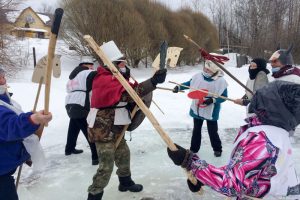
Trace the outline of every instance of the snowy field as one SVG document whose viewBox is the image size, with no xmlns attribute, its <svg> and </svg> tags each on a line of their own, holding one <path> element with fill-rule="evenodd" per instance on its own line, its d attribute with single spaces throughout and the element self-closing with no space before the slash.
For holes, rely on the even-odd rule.
<svg viewBox="0 0 300 200">
<path fill-rule="evenodd" d="M 65 156 L 64 151 L 69 119 L 64 108 L 65 86 L 70 72 L 79 62 L 79 58 L 71 56 L 71 52 L 63 51 L 60 49 L 67 49 L 61 41 L 57 45 L 57 53 L 62 54 L 62 73 L 59 79 L 52 78 L 52 83 L 50 101 L 50 110 L 53 114 L 53 120 L 45 129 L 41 140 L 47 159 L 45 169 L 40 173 L 34 173 L 30 167 L 24 166 L 18 191 L 20 200 L 83 200 L 87 198 L 87 189 L 98 166 L 91 166 L 91 154 L 86 141 L 81 133 L 78 139 L 77 148 L 83 149 L 84 153 L 77 155 Z M 131 200 L 148 199 L 163 200 L 226 199 L 220 195 L 206 187 L 202 196 L 190 192 L 186 184 L 186 177 L 181 168 L 174 165 L 167 155 L 166 146 L 149 121 L 145 120 L 141 126 L 133 132 L 126 135 L 131 152 L 131 166 L 132 176 L 136 183 L 144 184 L 144 190 L 140 193 L 118 192 L 118 179 L 114 171 L 109 183 L 105 190 L 103 200 L 114 200 L 118 199 Z M 164 111 L 164 115 L 152 104 L 151 110 L 173 141 L 188 149 L 192 130 L 192 119 L 188 114 L 191 101 L 185 93 L 175 94 L 169 91 L 155 90 L 153 99 Z M 226 101 L 222 106 L 219 122 L 219 132 L 223 145 L 223 154 L 221 158 L 215 158 L 209 140 L 205 123 L 203 128 L 202 145 L 198 156 L 217 166 L 221 166 L 226 164 L 230 154 L 233 141 L 239 127 L 244 124 L 245 108 Z M 14 78 L 8 81 L 10 92 L 14 93 L 13 98 L 21 104 L 25 112 L 32 109 L 38 85 L 30 82 L 33 71 L 33 67 L 27 67 Z M 171 88 L 175 87 L 167 81 L 183 82 L 188 80 L 201 69 L 201 66 L 192 67 L 187 66 L 177 69 L 169 70 L 166 82 L 159 86 Z M 47 53 L 48 40 L 30 40 L 22 41 L 31 47 L 35 45 L 38 59 Z M 229 84 L 228 90 L 230 99 L 241 98 L 244 94 L 244 89 L 227 76 L 225 77 Z M 293 141 L 295 164 L 300 176 L 300 131 L 298 127 Z M 237 69 L 234 62 L 230 61 L 227 65 L 228 70 L 245 83 L 248 75 L 247 67 Z M 132 70 L 133 76 L 141 81 L 149 77 L 154 73 L 149 69 L 140 68 Z M 44 100 L 42 94 L 38 108 L 42 109 Z"/>
</svg>

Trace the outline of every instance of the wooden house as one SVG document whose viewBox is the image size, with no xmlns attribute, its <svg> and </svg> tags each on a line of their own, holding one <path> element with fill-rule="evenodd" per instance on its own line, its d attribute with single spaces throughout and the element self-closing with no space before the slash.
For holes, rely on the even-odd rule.
<svg viewBox="0 0 300 200">
<path fill-rule="evenodd" d="M 50 37 L 51 27 L 51 21 L 49 16 L 48 15 L 35 12 L 31 7 L 27 7 L 27 8 L 21 11 L 11 11 L 7 13 L 7 19 L 9 23 L 10 31 L 11 35 L 22 37 L 43 38 L 48 38 Z"/>
</svg>

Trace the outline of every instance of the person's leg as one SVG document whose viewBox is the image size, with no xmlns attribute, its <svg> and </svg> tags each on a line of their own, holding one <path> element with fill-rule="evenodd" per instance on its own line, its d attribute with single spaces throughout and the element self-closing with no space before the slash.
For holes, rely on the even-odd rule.
<svg viewBox="0 0 300 200">
<path fill-rule="evenodd" d="M 78 154 L 84 152 L 81 150 L 75 150 L 77 140 L 79 132 L 80 132 L 80 128 L 77 123 L 77 120 L 72 118 L 70 118 L 68 132 L 67 138 L 67 142 L 65 148 L 65 154 L 68 155 L 69 155 L 73 153 Z"/>
<path fill-rule="evenodd" d="M 87 133 L 88 125 L 86 119 L 87 118 L 81 118 L 83 119 L 78 119 L 78 124 L 80 128 L 80 129 L 83 133 L 89 145 L 91 150 L 92 160 L 92 164 L 94 165 L 98 165 L 99 163 L 98 158 L 97 151 L 95 143 L 93 143 L 89 142 L 88 137 L 88 131 Z"/>
<path fill-rule="evenodd" d="M 116 172 L 119 178 L 120 183 L 119 187 L 119 191 L 126 192 L 124 191 L 139 192 L 143 190 L 143 186 L 139 184 L 135 184 L 135 182 L 131 179 L 130 162 L 130 151 L 125 139 L 123 138 L 120 143 L 115 153 L 115 163 L 118 168 Z"/>
<path fill-rule="evenodd" d="M 18 196 L 16 190 L 13 176 L 8 174 L 9 175 L 4 175 L 0 176 L 0 199 L 11 200 L 18 200 Z"/>
<path fill-rule="evenodd" d="M 221 156 L 222 150 L 222 146 L 220 138 L 218 132 L 218 125 L 217 121 L 208 121 L 207 119 L 207 124 L 208 132 L 210 139 L 211 145 L 214 151 L 216 157 L 217 155 L 217 157 Z"/>
<path fill-rule="evenodd" d="M 203 121 L 204 120 L 200 119 L 193 118 L 194 124 L 192 135 L 191 142 L 190 150 L 195 153 L 197 153 L 199 151 L 201 144 L 201 131 L 203 123 Z"/>
<path fill-rule="evenodd" d="M 101 193 L 103 193 L 104 188 L 108 185 L 113 169 L 114 165 L 115 153 L 115 149 L 114 142 L 105 142 L 107 143 L 101 142 L 95 142 L 98 154 L 101 157 L 100 161 L 99 166 L 96 173 L 93 177 L 93 181 L 92 185 L 90 185 L 88 189 L 89 194 L 89 198 L 91 196 L 97 196 L 101 195 L 102 197 Z"/>
</svg>

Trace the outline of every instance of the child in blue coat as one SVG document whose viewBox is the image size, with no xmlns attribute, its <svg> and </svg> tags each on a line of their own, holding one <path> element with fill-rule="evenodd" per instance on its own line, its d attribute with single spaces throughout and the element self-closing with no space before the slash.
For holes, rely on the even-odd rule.
<svg viewBox="0 0 300 200">
<path fill-rule="evenodd" d="M 35 132 L 39 127 L 42 124 L 48 123 L 52 118 L 52 114 L 50 113 L 46 115 L 41 111 L 35 113 L 29 112 L 24 113 L 16 102 L 11 99 L 7 89 L 5 74 L 4 70 L 0 68 L 0 199 L 11 200 L 18 200 L 18 196 L 16 190 L 14 182 L 14 177 L 12 176 L 16 170 L 17 167 L 26 161 L 30 158 L 30 156 L 25 147 L 23 143 L 23 139 L 35 133 Z"/>
</svg>

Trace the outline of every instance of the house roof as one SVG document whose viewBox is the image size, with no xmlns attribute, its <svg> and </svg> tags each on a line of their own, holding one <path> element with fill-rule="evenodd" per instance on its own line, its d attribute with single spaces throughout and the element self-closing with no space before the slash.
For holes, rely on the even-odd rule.
<svg viewBox="0 0 300 200">
<path fill-rule="evenodd" d="M 42 13 L 38 13 L 34 11 L 31 7 L 28 7 L 22 10 L 14 10 L 8 11 L 6 15 L 7 19 L 10 23 L 15 23 L 17 21 L 18 17 L 22 15 L 25 10 L 30 9 L 43 23 L 47 26 L 51 25 L 51 18 L 47 15 Z"/>
<path fill-rule="evenodd" d="M 12 30 L 19 30 L 26 31 L 41 32 L 45 32 L 43 33 L 49 32 L 47 30 L 34 28 L 28 28 L 16 27 Z"/>
<path fill-rule="evenodd" d="M 37 14 L 46 25 L 49 20 L 50 22 L 50 17 L 46 15 L 37 13 Z"/>
</svg>

